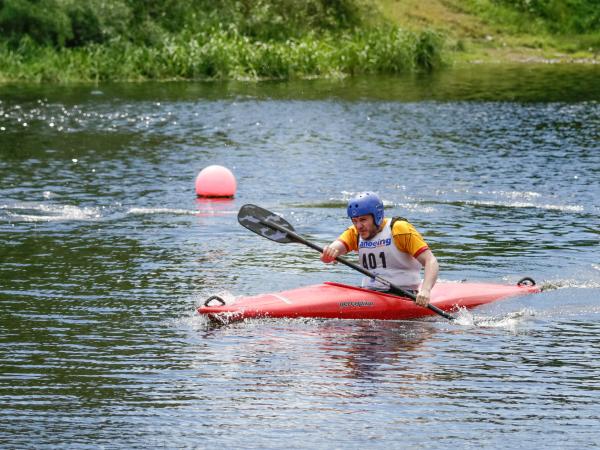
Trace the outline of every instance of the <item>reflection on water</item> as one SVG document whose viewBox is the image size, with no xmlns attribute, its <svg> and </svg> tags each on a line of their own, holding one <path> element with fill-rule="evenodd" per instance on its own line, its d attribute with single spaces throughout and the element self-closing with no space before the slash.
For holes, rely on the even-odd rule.
<svg viewBox="0 0 600 450">
<path fill-rule="evenodd" d="M 331 341 L 322 345 L 326 353 L 330 353 L 332 358 L 339 361 L 348 371 L 346 375 L 352 378 L 369 379 L 375 379 L 381 376 L 381 368 L 386 367 L 393 367 L 401 373 L 403 377 L 411 377 L 412 368 L 416 365 L 413 360 L 418 357 L 420 348 L 435 334 L 435 327 L 427 322 L 419 323 L 383 322 L 385 323 L 359 322 L 349 331 L 347 326 L 338 326 L 325 327 L 319 330 L 324 338 Z"/>
<path fill-rule="evenodd" d="M 598 440 L 597 374 L 600 268 L 598 260 L 600 211 L 598 202 L 600 114 L 597 67 L 479 68 L 424 76 L 274 83 L 180 83 L 55 86 L 0 86 L 0 397 L 0 445 L 12 447 L 204 447 L 216 442 L 231 448 L 422 446 L 555 447 L 585 447 Z M 283 215 L 302 234 L 323 245 L 349 225 L 343 209 L 349 196 L 366 189 L 380 192 L 389 214 L 407 216 L 422 232 L 442 263 L 441 279 L 513 282 L 528 274 L 546 289 L 542 294 L 512 299 L 460 314 L 462 322 L 451 323 L 436 317 L 421 321 L 255 320 L 215 328 L 193 313 L 196 306 L 213 293 L 229 298 L 327 281 L 356 283 L 360 276 L 340 265 L 324 267 L 313 250 L 297 244 L 278 244 L 252 234 L 237 224 L 237 212 L 244 203 L 255 203 Z M 199 170 L 211 164 L 229 166 L 239 182 L 235 200 L 196 200 L 193 182 Z"/>
<path fill-rule="evenodd" d="M 61 111 L 68 112 L 71 106 L 86 103 L 98 103 L 111 99 L 123 99 L 133 103 L 152 102 L 152 109 L 142 116 L 131 109 L 102 113 L 109 116 L 114 123 L 123 122 L 134 124 L 158 126 L 166 123 L 169 119 L 154 116 L 153 112 L 164 109 L 164 102 L 184 102 L 201 98 L 212 101 L 235 98 L 240 100 L 251 99 L 268 100 L 285 99 L 320 100 L 327 98 L 348 101 L 376 100 L 413 102 L 438 101 L 562 102 L 574 103 L 600 100 L 600 90 L 597 81 L 600 69 L 597 65 L 523 65 L 494 65 L 473 65 L 435 73 L 394 76 L 351 78 L 340 80 L 310 80 L 250 82 L 178 82 L 114 83 L 103 85 L 99 88 L 84 84 L 62 86 L 59 90 L 54 85 L 4 85 L 0 87 L 3 102 L 10 100 L 19 103 L 35 101 L 41 109 L 46 102 L 59 103 L 52 116 L 54 127 L 65 126 Z M 577 123 L 568 122 L 575 126 L 582 126 Z"/>
</svg>

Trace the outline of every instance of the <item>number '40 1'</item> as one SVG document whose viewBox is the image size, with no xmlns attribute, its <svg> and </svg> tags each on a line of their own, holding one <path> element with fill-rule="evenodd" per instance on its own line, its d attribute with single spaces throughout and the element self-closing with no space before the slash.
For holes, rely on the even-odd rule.
<svg viewBox="0 0 600 450">
<path fill-rule="evenodd" d="M 364 254 L 362 260 L 362 264 L 365 269 L 376 269 L 378 266 L 378 260 L 377 256 L 373 253 Z M 386 261 L 384 252 L 380 252 L 378 256 L 380 261 L 381 267 L 386 268 Z"/>
</svg>

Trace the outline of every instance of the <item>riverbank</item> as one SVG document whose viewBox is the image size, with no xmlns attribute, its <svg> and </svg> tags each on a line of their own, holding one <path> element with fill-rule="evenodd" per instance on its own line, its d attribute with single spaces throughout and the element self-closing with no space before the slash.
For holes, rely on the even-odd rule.
<svg viewBox="0 0 600 450">
<path fill-rule="evenodd" d="M 590 32 L 574 33 L 568 28 L 553 31 L 547 20 L 503 7 L 497 2 L 482 0 L 478 2 L 467 0 L 406 0 L 399 2 L 392 0 L 379 0 L 382 15 L 393 23 L 408 30 L 428 28 L 436 31 L 445 37 L 444 55 L 446 60 L 456 64 L 488 63 L 493 64 L 509 63 L 538 64 L 600 64 L 600 31 Z"/>
<path fill-rule="evenodd" d="M 0 82 L 82 82 L 166 80 L 246 80 L 336 78 L 368 74 L 388 75 L 439 70 L 446 66 L 483 63 L 564 64 L 598 64 L 600 34 L 586 33 L 571 35 L 549 31 L 547 23 L 538 19 L 528 26 L 528 17 L 485 1 L 427 0 L 352 2 L 341 11 L 319 10 L 320 0 L 308 2 L 317 9 L 288 12 L 283 3 L 272 0 L 272 8 L 263 11 L 248 5 L 249 11 L 234 10 L 229 17 L 223 12 L 190 18 L 191 9 L 167 16 L 171 22 L 162 23 L 166 11 L 155 11 L 136 21 L 133 8 L 129 15 L 122 11 L 119 21 L 100 10 L 86 11 L 100 24 L 102 32 L 88 29 L 83 33 L 76 14 L 69 20 L 71 12 L 65 11 L 65 21 L 73 20 L 72 29 L 47 28 L 45 33 L 8 35 L 0 22 Z M 35 23 L 30 16 L 18 20 Z M 113 24 L 108 35 L 107 23 Z"/>
</svg>

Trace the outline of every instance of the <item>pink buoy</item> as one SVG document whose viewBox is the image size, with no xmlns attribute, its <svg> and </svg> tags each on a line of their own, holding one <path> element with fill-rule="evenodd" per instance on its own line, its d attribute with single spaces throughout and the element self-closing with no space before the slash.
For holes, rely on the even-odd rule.
<svg viewBox="0 0 600 450">
<path fill-rule="evenodd" d="M 195 185 L 196 193 L 198 197 L 233 197 L 236 191 L 237 184 L 233 173 L 225 167 L 218 165 L 211 165 L 201 170 L 201 171 L 196 178 Z"/>
</svg>

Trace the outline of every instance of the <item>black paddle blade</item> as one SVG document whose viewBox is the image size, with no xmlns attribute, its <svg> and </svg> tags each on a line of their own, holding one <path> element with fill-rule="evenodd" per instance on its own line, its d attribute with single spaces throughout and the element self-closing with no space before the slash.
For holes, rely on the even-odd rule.
<svg viewBox="0 0 600 450">
<path fill-rule="evenodd" d="M 287 234 L 281 228 L 294 232 L 294 227 L 281 217 L 273 213 L 258 206 L 250 204 L 246 204 L 239 209 L 238 216 L 238 222 L 246 228 L 268 239 L 281 243 L 285 243 L 296 242 Z M 269 224 L 274 224 L 278 227 L 274 227 Z"/>
</svg>

